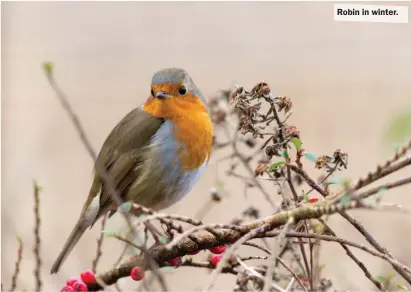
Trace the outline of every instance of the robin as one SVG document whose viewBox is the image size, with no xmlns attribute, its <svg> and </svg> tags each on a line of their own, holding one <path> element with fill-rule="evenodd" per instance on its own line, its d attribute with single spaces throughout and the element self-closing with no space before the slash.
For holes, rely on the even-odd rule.
<svg viewBox="0 0 411 292">
<path fill-rule="evenodd" d="M 168 207 L 180 200 L 190 191 L 202 174 L 209 160 L 212 147 L 213 128 L 205 99 L 189 75 L 182 69 L 170 68 L 159 71 L 153 75 L 151 85 L 151 94 L 144 104 L 128 113 L 114 128 L 105 140 L 97 159 L 100 165 L 104 165 L 108 175 L 112 178 L 117 191 L 124 201 L 132 201 L 136 203 L 155 210 L 160 210 Z M 78 221 L 51 269 L 52 274 L 58 272 L 61 265 L 83 234 L 87 228 L 91 228 L 96 221 L 109 211 L 112 216 L 115 212 L 115 206 L 108 188 L 99 175 L 95 174 L 88 196 Z"/>
</svg>

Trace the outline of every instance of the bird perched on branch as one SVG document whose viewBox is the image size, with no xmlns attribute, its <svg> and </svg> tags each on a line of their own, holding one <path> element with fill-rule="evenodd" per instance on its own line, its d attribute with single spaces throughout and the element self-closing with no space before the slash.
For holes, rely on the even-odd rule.
<svg viewBox="0 0 411 292">
<path fill-rule="evenodd" d="M 124 201 L 133 201 L 148 208 L 159 210 L 166 208 L 177 202 L 189 192 L 202 174 L 209 160 L 212 147 L 213 128 L 204 97 L 186 71 L 176 68 L 170 68 L 156 72 L 152 78 L 150 96 L 144 104 L 128 113 L 115 127 L 106 139 L 98 156 L 97 160 L 104 168 L 114 183 L 116 190 Z M 109 211 L 111 216 L 118 207 L 112 199 L 112 195 L 102 176 L 96 173 L 88 196 L 78 221 L 51 269 L 51 273 L 56 273 L 66 258 L 87 228 L 92 227 L 95 222 Z"/>
</svg>

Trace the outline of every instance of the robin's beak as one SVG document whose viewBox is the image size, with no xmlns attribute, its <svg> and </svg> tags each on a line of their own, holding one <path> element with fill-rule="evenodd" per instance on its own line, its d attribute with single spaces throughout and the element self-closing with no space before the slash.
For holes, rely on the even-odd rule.
<svg viewBox="0 0 411 292">
<path fill-rule="evenodd" d="M 165 99 L 169 97 L 169 93 L 168 95 L 167 93 L 163 91 L 160 91 L 156 93 L 156 98 L 163 99 Z"/>
</svg>

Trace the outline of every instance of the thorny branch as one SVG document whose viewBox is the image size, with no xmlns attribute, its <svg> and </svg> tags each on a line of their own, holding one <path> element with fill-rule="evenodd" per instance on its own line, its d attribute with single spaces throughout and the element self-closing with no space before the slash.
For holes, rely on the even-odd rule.
<svg viewBox="0 0 411 292">
<path fill-rule="evenodd" d="M 40 206 L 39 195 L 40 191 L 40 187 L 36 182 L 33 183 L 34 193 L 34 203 L 35 225 L 34 231 L 35 239 L 35 245 L 33 250 L 35 255 L 36 260 L 35 271 L 34 269 L 34 274 L 36 281 L 36 291 L 40 291 L 42 286 L 41 275 L 41 264 L 40 246 L 41 242 L 40 235 L 40 212 L 39 208 Z"/>
</svg>

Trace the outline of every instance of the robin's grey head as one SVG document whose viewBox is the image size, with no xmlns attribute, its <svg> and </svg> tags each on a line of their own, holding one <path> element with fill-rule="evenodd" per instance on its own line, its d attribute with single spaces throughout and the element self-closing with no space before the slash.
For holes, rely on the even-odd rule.
<svg viewBox="0 0 411 292">
<path fill-rule="evenodd" d="M 151 93 L 154 98 L 166 98 L 181 95 L 185 95 L 190 92 L 198 96 L 206 106 L 207 105 L 206 100 L 195 84 L 193 80 L 190 76 L 184 69 L 176 68 L 167 68 L 159 71 L 154 74 L 152 78 L 151 87 Z M 177 85 L 177 92 L 167 92 L 167 88 L 174 88 L 175 86 L 170 85 Z M 159 86 L 166 89 L 164 90 L 157 91 L 153 88 L 159 88 Z"/>
</svg>

